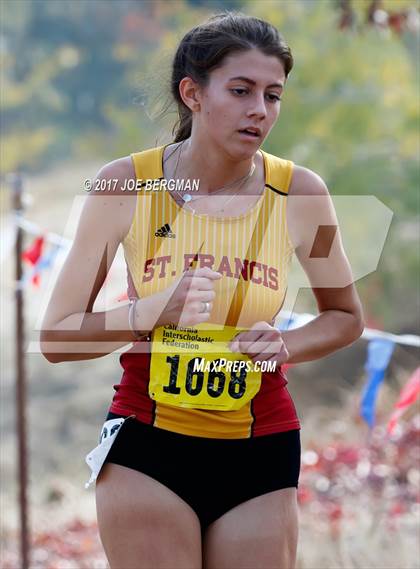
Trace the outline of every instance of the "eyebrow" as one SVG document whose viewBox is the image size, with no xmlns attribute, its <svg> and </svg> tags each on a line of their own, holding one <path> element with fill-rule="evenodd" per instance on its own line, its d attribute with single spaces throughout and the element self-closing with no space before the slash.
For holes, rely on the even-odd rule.
<svg viewBox="0 0 420 569">
<path fill-rule="evenodd" d="M 240 80 L 245 82 L 251 85 L 255 86 L 256 82 L 253 80 L 244 76 L 237 76 L 229 79 L 229 81 Z M 275 87 L 279 87 L 282 89 L 284 88 L 284 84 L 280 82 L 278 83 L 274 83 L 267 86 L 269 88 Z"/>
</svg>

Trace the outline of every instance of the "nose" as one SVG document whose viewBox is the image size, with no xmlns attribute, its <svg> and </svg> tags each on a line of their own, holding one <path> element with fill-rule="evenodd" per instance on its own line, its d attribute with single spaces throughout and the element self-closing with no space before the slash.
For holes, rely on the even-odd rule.
<svg viewBox="0 0 420 569">
<path fill-rule="evenodd" d="M 264 97 L 264 93 L 256 93 L 252 100 L 252 104 L 246 113 L 248 117 L 256 116 L 261 119 L 264 119 L 267 115 L 266 102 Z"/>
</svg>

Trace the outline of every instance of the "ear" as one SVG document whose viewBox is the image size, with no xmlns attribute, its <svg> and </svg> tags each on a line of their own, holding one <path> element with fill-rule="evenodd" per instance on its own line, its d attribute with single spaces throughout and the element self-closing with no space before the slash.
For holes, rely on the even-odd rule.
<svg viewBox="0 0 420 569">
<path fill-rule="evenodd" d="M 189 77 L 185 77 L 180 81 L 179 88 L 180 95 L 184 103 L 192 112 L 196 112 L 200 110 L 201 93 L 201 89 L 198 83 Z"/>
</svg>

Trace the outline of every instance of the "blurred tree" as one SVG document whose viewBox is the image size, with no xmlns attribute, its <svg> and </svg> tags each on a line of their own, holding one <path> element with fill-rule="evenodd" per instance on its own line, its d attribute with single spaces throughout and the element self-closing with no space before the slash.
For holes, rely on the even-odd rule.
<svg viewBox="0 0 420 569">
<path fill-rule="evenodd" d="M 388 245 L 373 287 L 364 279 L 371 312 L 384 321 L 405 322 L 415 314 L 418 254 L 408 246 L 416 235 L 412 220 L 418 208 L 419 143 L 418 72 L 418 9 L 415 0 L 384 0 L 375 8 L 385 11 L 391 26 L 368 25 L 370 2 L 345 0 L 244 1 L 220 2 L 191 0 L 136 2 L 130 0 L 62 2 L 58 0 L 40 0 L 25 3 L 2 0 L 0 54 L 2 61 L 1 117 L 3 136 L 1 151 L 1 173 L 20 167 L 36 169 L 64 157 L 99 156 L 110 159 L 168 138 L 175 115 L 169 115 L 160 123 L 151 121 L 159 104 L 167 99 L 171 60 L 178 41 L 186 31 L 218 10 L 233 8 L 268 20 L 284 33 L 292 48 L 296 63 L 287 83 L 279 121 L 263 148 L 270 152 L 287 157 L 318 172 L 327 182 L 333 194 L 350 195 L 360 194 L 375 195 L 396 213 Z M 377 292 L 381 288 L 391 291 L 386 304 Z"/>
<path fill-rule="evenodd" d="M 134 92 L 127 88 L 127 76 L 147 60 L 148 53 L 156 48 L 163 29 L 156 21 L 149 25 L 152 15 L 149 3 L 84 1 L 69 3 L 53 0 L 39 0 L 35 2 L 13 2 L 6 0 L 2 3 L 2 46 L 1 55 L 3 63 L 1 110 L 6 159 L 2 163 L 2 173 L 19 165 L 31 167 L 43 157 L 43 162 L 68 154 L 73 139 L 92 129 L 111 132 L 113 127 L 105 110 L 111 102 L 124 108 L 131 105 Z M 16 153 L 13 141 L 18 137 L 27 144 L 34 134 L 38 143 L 31 146 L 33 154 Z M 39 130 L 49 133 L 49 137 L 39 137 Z"/>
<path fill-rule="evenodd" d="M 330 9 L 329 0 L 322 0 L 316 3 L 283 3 L 280 11 L 277 2 L 266 1 L 253 11 L 256 15 L 267 19 L 285 33 L 286 40 L 290 43 L 295 60 L 295 66 L 289 77 L 283 99 L 280 118 L 265 145 L 267 149 L 284 154 L 318 171 L 331 185 L 335 192 L 343 195 L 366 194 L 380 194 L 386 205 L 399 213 L 411 213 L 417 202 L 417 189 L 415 183 L 417 169 L 418 142 L 417 129 L 419 114 L 416 72 L 404 46 L 397 37 L 380 35 L 374 30 L 367 30 L 362 34 L 341 31 L 337 26 L 337 14 Z"/>
<path fill-rule="evenodd" d="M 284 156 L 319 173 L 326 181 L 333 195 L 374 195 L 393 210 L 395 215 L 375 281 L 383 293 L 370 295 L 370 276 L 360 283 L 361 291 L 369 296 L 366 306 L 368 315 L 384 325 L 393 327 L 409 321 L 415 329 L 419 324 L 416 316 L 419 312 L 418 281 L 419 254 L 415 244 L 418 237 L 418 224 L 413 223 L 413 215 L 419 214 L 419 148 L 418 61 L 413 59 L 407 45 L 398 35 L 367 27 L 339 30 L 340 13 L 331 9 L 331 3 L 327 0 L 316 2 L 285 2 L 280 4 L 268 0 L 255 7 L 251 1 L 247 12 L 269 20 L 283 33 L 290 44 L 296 63 L 287 81 L 279 120 L 264 146 L 267 151 Z M 356 1 L 355 6 L 359 11 L 361 3 Z"/>
<path fill-rule="evenodd" d="M 206 8 L 211 7 L 215 13 L 220 12 L 226 10 L 234 10 L 241 11 L 243 4 L 242 0 L 211 0 L 209 3 L 209 0 L 188 0 L 188 4 L 194 7 L 202 7 Z"/>
</svg>

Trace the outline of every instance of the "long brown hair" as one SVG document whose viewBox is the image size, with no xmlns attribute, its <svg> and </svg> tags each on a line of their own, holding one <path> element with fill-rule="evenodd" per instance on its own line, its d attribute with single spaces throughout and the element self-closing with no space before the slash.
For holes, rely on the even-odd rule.
<svg viewBox="0 0 420 569">
<path fill-rule="evenodd" d="M 293 66 L 293 59 L 290 49 L 281 35 L 276 28 L 266 21 L 236 12 L 228 11 L 213 16 L 203 23 L 189 31 L 180 42 L 173 60 L 171 80 L 171 93 L 178 107 L 178 120 L 173 129 L 175 143 L 186 139 L 191 135 L 192 117 L 192 112 L 183 102 L 179 92 L 179 84 L 184 77 L 188 76 L 203 87 L 208 83 L 210 72 L 223 64 L 224 59 L 230 54 L 256 48 L 265 54 L 278 57 L 283 65 L 286 79 Z"/>
</svg>

